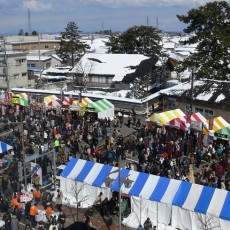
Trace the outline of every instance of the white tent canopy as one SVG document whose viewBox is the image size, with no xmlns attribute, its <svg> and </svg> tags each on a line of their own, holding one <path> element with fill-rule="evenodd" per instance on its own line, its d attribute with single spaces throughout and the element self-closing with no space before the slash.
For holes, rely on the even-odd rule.
<svg viewBox="0 0 230 230">
<path fill-rule="evenodd" d="M 229 205 L 230 199 L 230 192 L 216 188 L 204 186 L 183 181 L 161 177 L 122 168 L 120 173 L 122 178 L 127 177 L 133 182 L 130 188 L 126 188 L 123 182 L 120 188 L 121 192 L 130 196 L 131 197 L 132 215 L 135 213 L 140 218 L 140 210 L 143 217 L 141 219 L 145 219 L 149 216 L 156 221 L 156 210 L 158 210 L 158 222 L 162 222 L 167 225 L 171 222 L 175 226 L 186 225 L 187 223 L 190 227 L 187 229 L 198 229 L 201 224 L 197 222 L 188 222 L 194 220 L 194 214 L 203 216 L 204 214 L 205 218 L 211 217 L 210 223 L 211 225 L 218 220 L 218 224 L 225 230 L 226 223 L 230 224 L 230 209 Z M 61 189 L 65 191 L 73 189 L 67 180 L 71 180 L 84 184 L 84 196 L 91 196 L 86 203 L 90 206 L 95 200 L 100 190 L 109 197 L 110 193 L 106 187 L 104 181 L 110 173 L 110 178 L 114 180 L 110 189 L 113 191 L 119 191 L 119 183 L 118 168 L 110 165 L 105 165 L 89 161 L 81 160 L 82 159 L 72 158 L 62 173 L 61 185 Z M 133 223 L 128 218 L 123 221 L 130 227 Z M 180 214 L 181 216 L 180 221 L 176 216 Z M 186 213 L 182 211 L 186 209 Z"/>
</svg>

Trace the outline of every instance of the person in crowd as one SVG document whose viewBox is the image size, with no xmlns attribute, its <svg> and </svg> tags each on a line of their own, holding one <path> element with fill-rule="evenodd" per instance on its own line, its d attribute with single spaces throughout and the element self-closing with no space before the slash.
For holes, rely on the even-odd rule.
<svg viewBox="0 0 230 230">
<path fill-rule="evenodd" d="M 61 209 L 58 216 L 59 229 L 61 230 L 65 228 L 64 227 L 66 220 L 66 215 L 63 211 L 62 209 Z"/>
<path fill-rule="evenodd" d="M 53 230 L 54 229 L 58 230 L 58 226 L 57 219 L 56 215 L 52 216 L 51 217 L 50 223 L 49 230 Z"/>
<path fill-rule="evenodd" d="M 103 194 L 104 193 L 100 192 L 95 201 L 95 205 L 100 211 L 102 203 L 103 199 Z"/>
<path fill-rule="evenodd" d="M 38 204 L 40 203 L 41 194 L 40 193 L 37 189 L 31 189 L 32 194 L 33 192 L 33 197 L 34 201 Z"/>
<path fill-rule="evenodd" d="M 40 183 L 40 176 L 37 174 L 35 174 L 32 179 L 33 182 L 36 189 L 37 191 L 39 189 Z"/>
<path fill-rule="evenodd" d="M 38 210 L 37 205 L 35 202 L 32 206 L 31 204 L 29 215 L 30 215 L 30 219 L 32 223 L 32 224 L 36 225 L 37 221 L 36 223 L 36 215 L 38 215 Z"/>
<path fill-rule="evenodd" d="M 144 229 L 147 230 L 151 230 L 153 226 L 152 227 L 152 223 L 149 217 L 147 217 L 146 221 L 144 223 Z"/>
<path fill-rule="evenodd" d="M 45 228 L 44 223 L 43 225 L 41 221 L 40 221 L 38 222 L 37 223 L 35 227 L 35 230 L 45 230 Z"/>
<path fill-rule="evenodd" d="M 92 223 L 90 217 L 88 215 L 84 215 L 84 223 L 86 227 L 92 227 Z"/>
<path fill-rule="evenodd" d="M 10 212 L 7 212 L 3 214 L 3 220 L 5 223 L 5 230 L 11 230 L 11 216 Z"/>
<path fill-rule="evenodd" d="M 51 221 L 52 213 L 53 215 L 53 210 L 51 206 L 51 203 L 47 203 L 46 206 L 47 206 L 45 212 L 46 218 L 49 223 Z"/>
<path fill-rule="evenodd" d="M 16 215 L 14 214 L 16 213 L 12 213 L 11 216 L 11 230 L 18 230 L 19 228 L 19 221 Z"/>
<path fill-rule="evenodd" d="M 26 202 L 25 207 L 25 217 L 28 218 L 30 214 L 30 209 L 32 205 L 31 206 L 31 201 L 27 201 L 29 202 Z"/>
<path fill-rule="evenodd" d="M 59 212 L 61 210 L 62 204 L 62 199 L 60 194 L 58 194 L 56 198 L 56 200 L 55 205 Z"/>
</svg>

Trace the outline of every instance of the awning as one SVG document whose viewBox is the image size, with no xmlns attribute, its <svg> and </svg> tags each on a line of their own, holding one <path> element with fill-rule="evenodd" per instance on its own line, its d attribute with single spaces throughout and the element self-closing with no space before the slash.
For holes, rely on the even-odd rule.
<svg viewBox="0 0 230 230">
<path fill-rule="evenodd" d="M 171 126 L 173 126 L 183 130 L 185 130 L 189 128 L 201 131 L 204 126 L 207 127 L 207 122 L 205 117 L 199 113 L 192 113 L 194 114 L 184 116 L 179 118 L 176 118 L 172 120 L 168 123 Z"/>
<path fill-rule="evenodd" d="M 20 98 L 18 106 L 19 105 L 21 105 L 27 107 L 29 103 L 28 102 L 28 95 L 26 93 L 22 93 L 16 94 L 12 93 L 12 99 L 13 97 Z"/>
<path fill-rule="evenodd" d="M 132 181 L 130 188 L 126 188 L 123 181 L 121 185 L 121 192 L 132 196 L 141 197 L 148 200 L 160 202 L 178 206 L 188 210 L 205 214 L 209 214 L 223 219 L 230 220 L 230 208 L 229 204 L 230 200 L 230 192 L 216 188 L 204 186 L 183 181 L 161 177 L 150 174 L 143 173 L 122 168 L 121 173 L 122 178 L 127 178 Z M 108 176 L 114 180 L 110 189 L 114 191 L 119 191 L 119 185 L 118 168 L 110 165 L 106 165 L 74 158 L 72 158 L 63 171 L 61 176 L 67 178 L 97 187 L 104 188 L 106 187 L 104 181 Z"/>
<path fill-rule="evenodd" d="M 216 131 L 222 129 L 226 127 L 230 127 L 230 124 L 224 119 L 220 116 L 218 117 L 216 117 L 214 118 L 212 130 Z M 207 124 L 209 124 L 209 120 L 207 120 Z"/>
<path fill-rule="evenodd" d="M 114 116 L 114 105 L 107 100 L 106 99 L 102 99 L 95 102 L 93 102 L 87 105 L 83 108 L 85 112 L 94 112 L 98 114 L 98 118 L 109 118 L 107 117 L 113 118 Z"/>
<path fill-rule="evenodd" d="M 61 102 L 59 98 L 54 95 L 49 95 L 51 96 L 44 97 L 44 103 L 46 107 L 53 107 L 58 108 L 56 107 L 61 107 Z"/>
<path fill-rule="evenodd" d="M 163 124 L 164 125 L 168 123 L 172 120 L 176 118 L 179 118 L 185 116 L 185 114 L 179 109 L 174 109 L 176 110 L 172 110 L 160 113 L 156 113 L 150 117 L 150 121 L 156 122 L 160 124 Z"/>
<path fill-rule="evenodd" d="M 20 93 L 15 96 L 18 96 L 20 99 L 20 105 L 25 106 L 25 107 L 28 106 L 29 102 L 28 104 L 28 95 L 25 93 Z"/>
<path fill-rule="evenodd" d="M 230 140 L 230 128 L 229 127 L 225 127 L 225 128 L 220 129 L 216 131 L 214 135 L 218 138 L 225 139 L 226 140 Z"/>
<path fill-rule="evenodd" d="M 8 151 L 9 150 L 13 149 L 13 147 L 5 143 L 0 141 L 0 153 L 3 153 Z"/>
</svg>

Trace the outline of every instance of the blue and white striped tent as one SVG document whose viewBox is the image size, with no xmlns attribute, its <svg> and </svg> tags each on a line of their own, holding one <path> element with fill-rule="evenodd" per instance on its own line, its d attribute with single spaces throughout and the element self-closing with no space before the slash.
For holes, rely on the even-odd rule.
<svg viewBox="0 0 230 230">
<path fill-rule="evenodd" d="M 0 141 L 0 153 L 2 153 L 7 152 L 7 151 L 12 149 L 13 147 L 5 143 Z"/>
<path fill-rule="evenodd" d="M 230 192 L 224 190 L 190 183 L 188 182 L 172 179 L 152 175 L 126 169 L 121 169 L 121 178 L 128 177 L 133 182 L 130 188 L 125 188 L 124 184 L 121 185 L 121 192 L 132 196 L 141 197 L 148 200 L 160 202 L 180 207 L 192 211 L 204 214 L 208 214 L 226 220 L 230 220 Z M 117 168 L 109 165 L 106 165 L 74 158 L 72 158 L 61 174 L 62 177 L 74 179 L 79 182 L 82 182 L 86 184 L 101 188 L 106 188 L 104 181 L 110 173 L 110 178 L 115 179 L 110 189 L 114 191 L 119 191 L 119 182 Z"/>
</svg>

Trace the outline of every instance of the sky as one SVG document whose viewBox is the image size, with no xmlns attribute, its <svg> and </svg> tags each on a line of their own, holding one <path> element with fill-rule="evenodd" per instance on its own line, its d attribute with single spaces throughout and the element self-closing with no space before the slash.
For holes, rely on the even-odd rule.
<svg viewBox="0 0 230 230">
<path fill-rule="evenodd" d="M 158 28 L 163 31 L 170 31 L 181 32 L 187 25 L 179 21 L 175 15 L 184 15 L 193 8 L 196 8 L 210 1 L 206 0 L 0 0 L 0 34 L 4 35 L 11 34 L 17 34 L 21 28 L 25 32 L 29 31 L 28 14 L 28 9 L 30 9 L 30 13 L 31 29 L 36 31 L 39 33 L 59 33 L 64 31 L 68 22 L 72 21 L 76 22 L 81 32 L 93 32 L 111 29 L 113 32 L 120 31 L 122 32 L 135 25 L 148 25 L 156 27 L 158 22 Z"/>
</svg>

